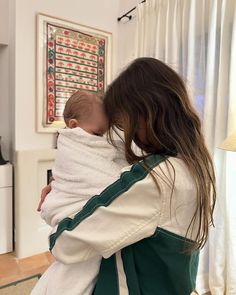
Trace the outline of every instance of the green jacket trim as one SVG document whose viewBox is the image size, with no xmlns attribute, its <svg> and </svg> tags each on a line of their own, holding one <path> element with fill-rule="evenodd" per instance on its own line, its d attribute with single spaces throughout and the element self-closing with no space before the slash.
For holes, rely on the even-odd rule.
<svg viewBox="0 0 236 295">
<path fill-rule="evenodd" d="M 50 251 L 55 246 L 56 240 L 64 230 L 71 231 L 75 228 L 85 219 L 93 213 L 98 207 L 103 206 L 107 206 L 111 203 L 118 197 L 125 192 L 137 182 L 144 179 L 150 172 L 142 166 L 142 162 L 133 165 L 130 171 L 126 171 L 122 173 L 119 179 L 105 189 L 100 195 L 96 195 L 91 198 L 86 204 L 81 211 L 76 214 L 73 219 L 68 217 L 62 220 L 58 225 L 56 232 L 49 236 L 50 247 Z M 151 169 L 167 159 L 167 157 L 162 155 L 151 155 L 145 158 L 145 164 Z"/>
<path fill-rule="evenodd" d="M 190 295 L 195 288 L 196 277 L 197 273 L 199 256 L 199 250 L 189 254 L 185 252 L 186 246 L 193 244 L 190 240 L 158 227 L 153 236 L 149 237 L 131 245 L 121 250 L 122 259 L 127 283 L 127 293 L 130 295 L 152 295 L 156 294 L 167 295 Z M 96 285 L 93 294 L 96 295 L 120 295 L 119 284 L 119 280 L 116 270 L 115 254 L 107 259 L 102 259 L 101 265 Z"/>
</svg>

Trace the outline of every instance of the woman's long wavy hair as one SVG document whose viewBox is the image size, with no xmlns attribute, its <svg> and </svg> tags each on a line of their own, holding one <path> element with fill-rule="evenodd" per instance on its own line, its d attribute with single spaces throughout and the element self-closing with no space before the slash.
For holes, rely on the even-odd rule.
<svg viewBox="0 0 236 295">
<path fill-rule="evenodd" d="M 126 157 L 130 165 L 146 156 L 137 156 L 132 149 L 132 144 L 133 140 L 143 149 L 152 153 L 173 156 L 177 155 L 181 157 L 187 166 L 195 181 L 198 201 L 196 210 L 186 234 L 192 229 L 197 226 L 197 234 L 193 239 L 195 242 L 192 250 L 202 248 L 208 238 L 209 225 L 213 223 L 213 213 L 216 195 L 215 188 L 215 175 L 212 160 L 204 142 L 202 133 L 200 120 L 191 104 L 183 81 L 177 73 L 164 63 L 155 58 L 136 58 L 109 86 L 104 97 L 104 106 L 109 119 L 109 127 L 108 138 L 114 145 L 113 136 L 113 130 L 122 129 L 124 132 L 124 140 Z M 137 132 L 139 127 L 140 117 L 146 122 L 146 139 L 145 148 L 139 145 L 139 140 L 137 136 Z"/>
</svg>

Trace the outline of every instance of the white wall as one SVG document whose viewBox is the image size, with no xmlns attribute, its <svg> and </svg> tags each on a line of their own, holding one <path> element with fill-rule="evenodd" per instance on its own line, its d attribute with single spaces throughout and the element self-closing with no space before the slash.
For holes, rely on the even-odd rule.
<svg viewBox="0 0 236 295">
<path fill-rule="evenodd" d="M 7 46 L 9 42 L 9 4 L 8 0 L 0 0 L 0 91 L 0 136 L 2 136 L 2 142 L 1 146 L 3 155 L 5 159 L 9 159 L 10 141 L 10 121 L 9 116 L 10 112 L 9 101 L 9 84 L 8 86 L 9 80 L 9 47 Z"/>
<path fill-rule="evenodd" d="M 116 68 L 116 63 L 117 27 L 118 0 L 72 0 L 68 1 L 64 0 L 16 0 L 16 14 L 15 33 L 16 37 L 15 56 L 15 83 L 9 87 L 15 88 L 15 150 L 50 148 L 54 146 L 54 135 L 50 134 L 42 134 L 36 133 L 36 129 L 35 125 L 36 119 L 35 115 L 36 105 L 35 89 L 36 61 L 36 14 L 39 12 L 97 28 L 113 33 L 113 48 L 114 52 L 113 65 L 114 72 Z"/>
<path fill-rule="evenodd" d="M 117 71 L 120 72 L 125 65 L 135 58 L 135 50 L 134 52 L 135 44 L 135 35 L 136 17 L 137 11 L 136 9 L 128 15 L 132 15 L 132 19 L 130 21 L 126 18 L 123 18 L 118 24 L 118 36 L 117 59 Z M 136 7 L 139 2 L 142 2 L 139 0 L 128 0 L 130 1 L 124 0 L 120 0 L 119 3 L 119 16 L 121 16 L 130 10 L 134 7 Z"/>
<path fill-rule="evenodd" d="M 0 45 L 0 136 L 2 137 L 1 144 L 2 154 L 5 160 L 9 159 L 10 143 L 10 123 L 9 114 L 10 114 L 9 97 L 9 50 L 8 46 L 6 46 Z"/>
<path fill-rule="evenodd" d="M 9 41 L 9 13 L 8 15 L 9 7 L 9 0 L 0 0 L 0 44 L 5 44 L 7 45 Z"/>
</svg>

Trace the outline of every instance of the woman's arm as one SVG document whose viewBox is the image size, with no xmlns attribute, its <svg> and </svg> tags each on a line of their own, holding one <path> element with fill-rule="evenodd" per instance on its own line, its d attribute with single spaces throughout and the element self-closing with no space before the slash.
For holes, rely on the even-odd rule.
<svg viewBox="0 0 236 295">
<path fill-rule="evenodd" d="M 60 261 L 64 263 L 74 263 L 87 260 L 97 255 L 101 255 L 106 258 L 121 249 L 142 239 L 150 236 L 155 232 L 160 220 L 162 205 L 162 199 L 150 174 L 140 165 L 136 163 L 131 170 L 122 174 L 120 179 L 111 185 L 98 196 L 93 197 L 86 205 L 81 212 L 76 215 L 73 219 L 67 218 L 62 221 L 50 238 L 50 242 L 53 255 Z"/>
</svg>

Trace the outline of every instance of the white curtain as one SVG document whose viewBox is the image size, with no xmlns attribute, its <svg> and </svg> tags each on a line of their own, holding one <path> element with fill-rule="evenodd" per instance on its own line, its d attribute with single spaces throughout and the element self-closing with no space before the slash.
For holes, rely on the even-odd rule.
<svg viewBox="0 0 236 295">
<path fill-rule="evenodd" d="M 137 10 L 136 57 L 149 56 L 157 58 L 165 62 L 181 74 L 188 86 L 194 104 L 202 120 L 205 139 L 214 159 L 217 176 L 217 203 L 215 213 L 215 228 L 211 228 L 208 244 L 202 252 L 197 283 L 199 293 L 202 294 L 210 290 L 212 295 L 236 295 L 236 166 L 236 154 L 219 150 L 217 147 L 236 126 L 236 0 L 146 0 L 146 2 L 138 5 Z"/>
</svg>

